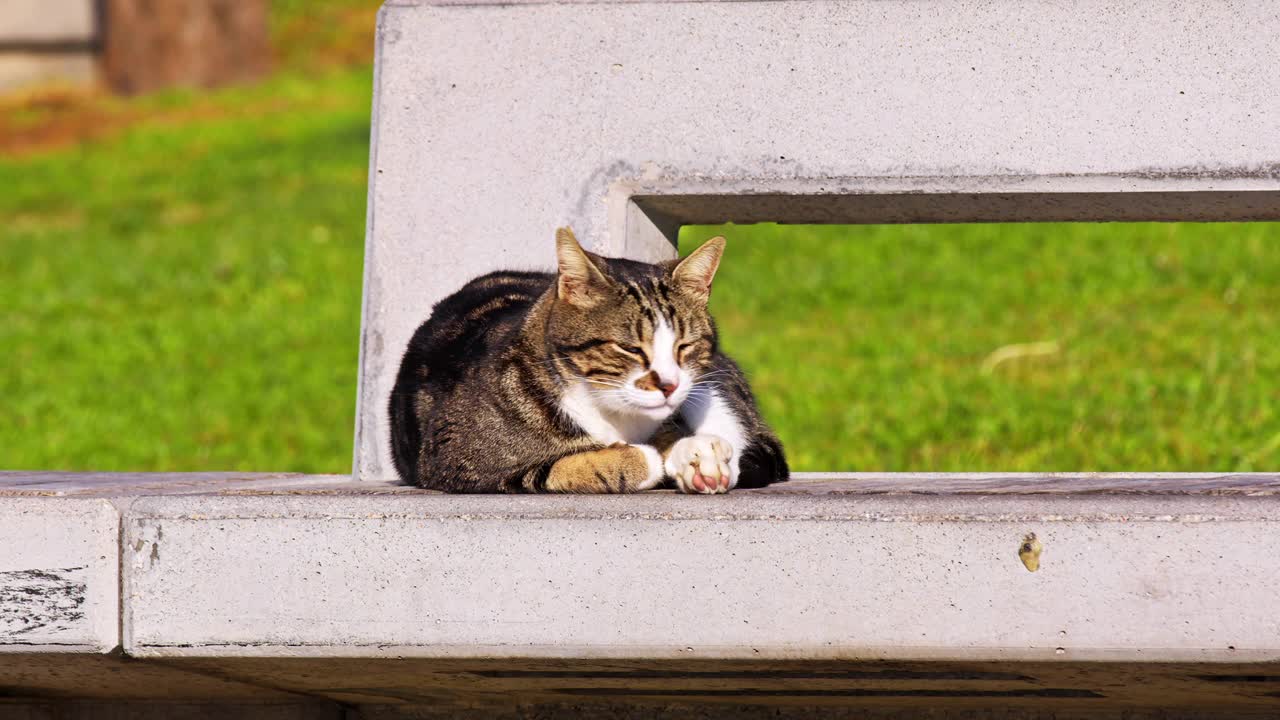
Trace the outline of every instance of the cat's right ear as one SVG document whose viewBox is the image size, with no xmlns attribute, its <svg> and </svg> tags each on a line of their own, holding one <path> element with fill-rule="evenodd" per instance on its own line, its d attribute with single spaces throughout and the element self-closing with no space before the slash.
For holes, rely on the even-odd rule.
<svg viewBox="0 0 1280 720">
<path fill-rule="evenodd" d="M 722 235 L 710 239 L 678 264 L 672 271 L 672 277 L 684 288 L 705 303 L 709 297 L 712 283 L 724 252 L 726 241 Z"/>
<path fill-rule="evenodd" d="M 563 226 L 556 231 L 556 245 L 558 265 L 558 274 L 557 295 L 560 300 L 579 307 L 590 307 L 600 300 L 606 291 L 609 281 L 581 247 L 571 229 Z"/>
</svg>

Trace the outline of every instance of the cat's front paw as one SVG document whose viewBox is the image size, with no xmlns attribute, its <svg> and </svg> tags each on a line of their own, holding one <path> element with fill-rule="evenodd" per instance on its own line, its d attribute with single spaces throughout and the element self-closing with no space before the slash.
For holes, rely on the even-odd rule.
<svg viewBox="0 0 1280 720">
<path fill-rule="evenodd" d="M 734 450 L 725 440 L 713 435 L 695 435 L 677 441 L 666 458 L 664 468 L 668 476 L 672 477 L 681 492 L 710 494 L 727 492 L 735 483 L 731 473 L 731 460 Z"/>
</svg>

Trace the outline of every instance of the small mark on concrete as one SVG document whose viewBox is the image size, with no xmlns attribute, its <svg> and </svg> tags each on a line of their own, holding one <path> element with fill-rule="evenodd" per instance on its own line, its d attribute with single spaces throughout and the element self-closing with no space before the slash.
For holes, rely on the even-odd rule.
<svg viewBox="0 0 1280 720">
<path fill-rule="evenodd" d="M 1018 550 L 1018 554 L 1023 564 L 1029 572 L 1035 572 L 1039 569 L 1040 563 L 1040 556 L 1043 549 L 1043 545 L 1034 532 L 1026 534 L 1023 539 Z"/>
<path fill-rule="evenodd" d="M 25 636 L 37 631 L 53 632 L 70 629 L 85 618 L 83 607 L 86 600 L 87 586 L 83 580 L 84 566 L 64 568 L 36 569 L 0 572 L 0 645 L 21 643 Z"/>
<path fill-rule="evenodd" d="M 132 565 L 136 570 L 143 571 L 152 569 L 160 557 L 159 546 L 162 540 L 162 531 L 159 525 L 149 523 L 145 521 L 138 521 L 135 541 L 131 544 L 132 550 Z"/>
</svg>

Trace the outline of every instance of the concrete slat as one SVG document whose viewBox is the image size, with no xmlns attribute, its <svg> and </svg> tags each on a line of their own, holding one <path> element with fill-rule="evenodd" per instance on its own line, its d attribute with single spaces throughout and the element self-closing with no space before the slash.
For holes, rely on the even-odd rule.
<svg viewBox="0 0 1280 720">
<path fill-rule="evenodd" d="M 1280 535 L 1274 532 L 1280 501 L 1274 497 L 1154 496 L 772 496 L 745 493 L 710 499 L 667 495 L 593 498 L 413 497 L 259 497 L 141 498 L 131 506 L 125 525 L 125 648 L 136 656 L 255 655 L 259 654 L 460 657 L 815 659 L 841 657 L 952 661 L 1262 661 L 1280 656 Z M 1018 547 L 1027 532 L 1036 532 L 1046 548 L 1041 569 L 1032 574 L 1019 562 Z"/>
<path fill-rule="evenodd" d="M 119 517 L 114 507 L 106 500 L 68 500 L 52 503 L 34 499 L 0 498 L 0 613 L 0 653 L 53 652 L 105 653 L 119 646 L 118 607 Z"/>
</svg>

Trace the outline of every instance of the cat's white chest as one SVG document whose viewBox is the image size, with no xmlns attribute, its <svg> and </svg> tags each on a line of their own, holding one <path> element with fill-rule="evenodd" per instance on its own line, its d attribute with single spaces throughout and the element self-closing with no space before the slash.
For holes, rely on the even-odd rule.
<svg viewBox="0 0 1280 720">
<path fill-rule="evenodd" d="M 596 406 L 584 384 L 579 383 L 570 387 L 561 398 L 561 408 L 563 412 L 596 441 L 604 445 L 612 445 L 616 443 L 637 444 L 648 443 L 663 421 L 643 417 L 605 412 Z"/>
</svg>

